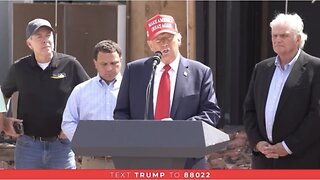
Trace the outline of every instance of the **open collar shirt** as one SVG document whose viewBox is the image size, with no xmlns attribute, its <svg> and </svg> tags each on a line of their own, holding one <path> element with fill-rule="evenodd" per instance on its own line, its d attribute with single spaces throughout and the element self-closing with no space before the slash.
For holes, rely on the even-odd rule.
<svg viewBox="0 0 320 180">
<path fill-rule="evenodd" d="M 284 69 L 281 68 L 281 65 L 279 61 L 279 57 L 277 55 L 275 62 L 275 69 L 269 89 L 268 97 L 267 98 L 265 112 L 265 116 L 266 130 L 269 141 L 271 142 L 273 141 L 272 136 L 273 126 L 277 109 L 282 92 L 284 86 L 286 81 L 292 70 L 292 69 L 300 54 L 301 50 L 299 49 L 297 53 L 293 59 L 287 64 L 284 67 Z M 289 154 L 291 154 L 291 153 L 290 149 L 286 146 L 285 142 L 281 142 Z"/>
</svg>

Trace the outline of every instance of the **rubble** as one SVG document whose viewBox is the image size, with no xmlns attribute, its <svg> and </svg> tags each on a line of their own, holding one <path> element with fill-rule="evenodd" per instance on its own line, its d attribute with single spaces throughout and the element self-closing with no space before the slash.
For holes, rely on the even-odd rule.
<svg viewBox="0 0 320 180">
<path fill-rule="evenodd" d="M 243 126 L 226 126 L 221 130 L 229 134 L 230 138 L 230 140 L 228 143 L 226 148 L 222 150 L 208 155 L 208 160 L 209 168 L 212 169 L 250 169 L 251 165 L 251 152 L 247 138 L 247 136 L 245 132 L 244 131 Z"/>
<path fill-rule="evenodd" d="M 0 169 L 14 169 L 14 148 L 15 146 L 11 144 L 7 143 L 0 143 Z"/>
<path fill-rule="evenodd" d="M 227 125 L 221 130 L 229 134 L 230 140 L 227 145 L 226 148 L 220 151 L 212 153 L 207 156 L 209 169 L 250 169 L 250 163 L 251 157 L 249 145 L 247 139 L 246 133 L 244 131 L 242 126 L 229 126 Z M 0 169 L 14 169 L 14 140 L 6 138 L 5 140 L 3 136 L 0 138 L 2 143 L 0 143 Z M 77 168 L 81 167 L 81 157 L 77 157 Z M 9 141 L 11 143 L 5 143 Z"/>
</svg>

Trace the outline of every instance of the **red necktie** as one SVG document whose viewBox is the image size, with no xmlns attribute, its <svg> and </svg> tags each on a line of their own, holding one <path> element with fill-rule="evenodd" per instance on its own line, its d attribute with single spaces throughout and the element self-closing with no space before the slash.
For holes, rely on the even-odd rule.
<svg viewBox="0 0 320 180">
<path fill-rule="evenodd" d="M 164 67 L 164 71 L 161 77 L 158 91 L 156 107 L 155 114 L 155 119 L 157 120 L 161 120 L 161 119 L 170 117 L 169 113 L 170 105 L 170 80 L 168 72 L 171 68 L 169 65 L 165 65 Z"/>
</svg>

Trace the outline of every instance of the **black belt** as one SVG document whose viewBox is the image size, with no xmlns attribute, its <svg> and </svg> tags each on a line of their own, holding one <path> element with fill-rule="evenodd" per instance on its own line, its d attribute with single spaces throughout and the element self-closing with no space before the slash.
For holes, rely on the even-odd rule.
<svg viewBox="0 0 320 180">
<path fill-rule="evenodd" d="M 58 136 L 48 137 L 40 137 L 38 136 L 26 135 L 32 138 L 33 140 L 37 140 L 41 142 L 52 142 L 57 140 L 58 138 Z"/>
</svg>

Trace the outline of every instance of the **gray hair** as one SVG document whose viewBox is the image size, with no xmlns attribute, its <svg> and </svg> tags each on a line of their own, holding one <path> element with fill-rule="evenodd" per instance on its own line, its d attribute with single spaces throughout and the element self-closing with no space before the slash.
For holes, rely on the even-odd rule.
<svg viewBox="0 0 320 180">
<path fill-rule="evenodd" d="M 299 48 L 303 48 L 308 36 L 303 31 L 304 26 L 303 22 L 301 18 L 298 14 L 294 13 L 295 14 L 287 14 L 279 13 L 275 18 L 275 19 L 270 22 L 270 27 L 272 28 L 277 25 L 287 25 L 292 29 L 294 33 L 301 36 L 301 41 L 299 45 Z"/>
</svg>

